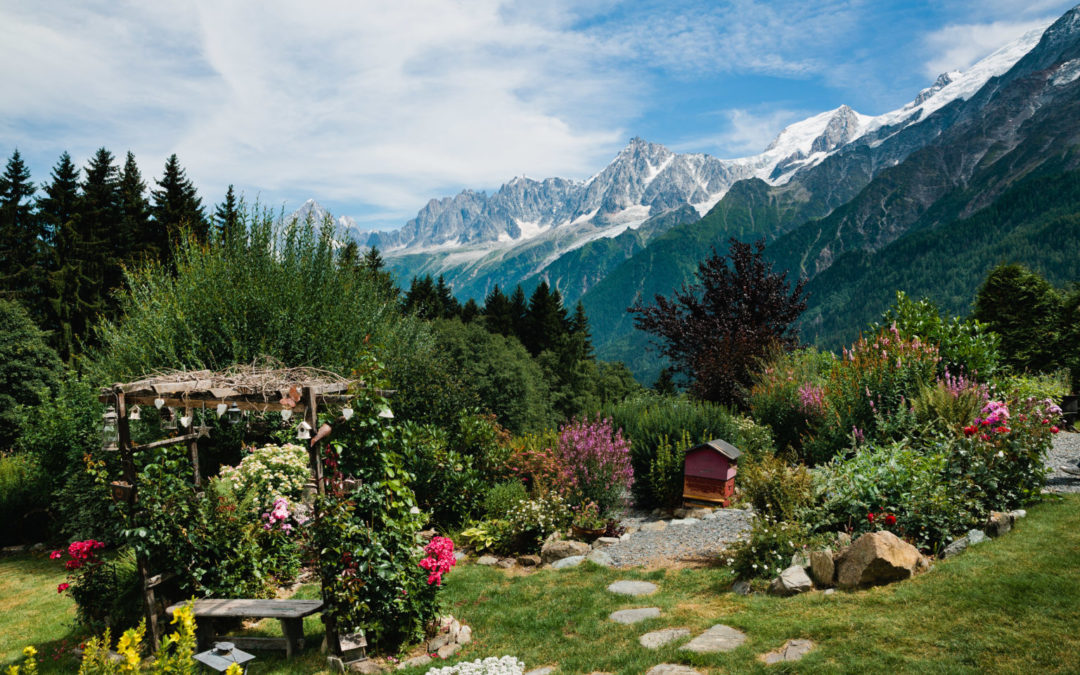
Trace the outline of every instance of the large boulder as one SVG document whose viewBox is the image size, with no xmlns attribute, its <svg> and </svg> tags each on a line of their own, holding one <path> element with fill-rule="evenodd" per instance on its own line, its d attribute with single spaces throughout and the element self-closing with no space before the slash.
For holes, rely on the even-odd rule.
<svg viewBox="0 0 1080 675">
<path fill-rule="evenodd" d="M 845 551 L 838 562 L 837 583 L 842 588 L 877 585 L 910 578 L 918 567 L 922 556 L 916 548 L 887 531 L 879 531 L 862 535 Z"/>
<path fill-rule="evenodd" d="M 543 562 L 549 564 L 555 561 L 570 557 L 574 557 L 579 556 L 583 557 L 589 553 L 591 549 L 590 545 L 584 542 L 569 540 L 548 540 L 543 546 L 541 552 L 541 557 Z"/>
<path fill-rule="evenodd" d="M 809 591 L 813 589 L 813 584 L 806 572 L 804 567 L 794 565 L 784 570 L 781 575 L 771 582 L 768 593 L 781 596 L 789 596 L 798 594 Z"/>
<path fill-rule="evenodd" d="M 813 551 L 810 555 L 810 574 L 815 584 L 822 589 L 833 585 L 835 576 L 835 567 L 833 555 L 831 551 L 827 549 L 820 551 Z"/>
</svg>

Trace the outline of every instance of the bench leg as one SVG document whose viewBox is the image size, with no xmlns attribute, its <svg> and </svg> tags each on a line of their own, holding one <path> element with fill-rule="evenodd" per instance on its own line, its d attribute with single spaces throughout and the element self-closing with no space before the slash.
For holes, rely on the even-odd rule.
<svg viewBox="0 0 1080 675">
<path fill-rule="evenodd" d="M 213 619 L 208 617 L 204 617 L 196 619 L 196 635 L 197 649 L 201 651 L 208 649 L 213 646 L 212 643 L 216 634 L 215 629 L 215 623 Z"/>
<path fill-rule="evenodd" d="M 304 639 L 303 618 L 294 618 L 292 619 L 280 619 L 283 634 L 286 640 L 286 657 L 291 658 L 302 649 Z"/>
</svg>

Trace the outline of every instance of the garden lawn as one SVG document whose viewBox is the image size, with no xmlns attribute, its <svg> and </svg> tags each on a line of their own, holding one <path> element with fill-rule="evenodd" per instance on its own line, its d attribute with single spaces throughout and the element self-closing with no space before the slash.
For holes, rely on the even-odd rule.
<svg viewBox="0 0 1080 675">
<path fill-rule="evenodd" d="M 444 579 L 446 610 L 473 627 L 474 640 L 452 662 L 507 654 L 519 657 L 529 668 L 558 664 L 560 673 L 612 672 L 637 675 L 660 662 L 685 662 L 706 673 L 785 672 L 785 665 L 765 667 L 755 657 L 793 638 L 809 638 L 819 645 L 795 667 L 798 672 L 1031 673 L 1080 671 L 1080 497 L 1074 495 L 1033 507 L 1010 535 L 974 547 L 911 581 L 853 593 L 840 592 L 827 596 L 819 592 L 784 600 L 762 595 L 743 597 L 729 593 L 732 576 L 726 569 L 665 569 L 650 571 L 616 571 L 590 565 L 563 571 L 545 570 L 526 575 L 472 565 L 458 566 Z M 64 624 L 71 618 L 70 600 L 56 596 L 55 585 L 63 578 L 44 560 L 24 556 L 0 561 L 0 639 L 6 664 L 24 643 L 52 644 L 67 635 Z M 699 655 L 678 651 L 677 645 L 654 651 L 643 649 L 636 640 L 642 633 L 667 627 L 687 627 L 696 634 L 719 622 L 743 630 L 749 638 L 741 648 L 726 654 Z M 289 662 L 260 653 L 250 673 L 309 673 L 323 670 L 317 648 L 308 648 L 303 658 Z M 658 594 L 636 598 L 611 595 L 604 588 L 616 579 L 645 579 L 660 585 Z M 628 627 L 607 621 L 608 614 L 618 608 L 660 606 L 663 616 Z M 306 628 L 312 644 L 321 639 L 321 625 L 316 618 Z M 276 626 L 264 621 L 264 633 L 277 633 Z M 46 660 L 47 672 L 62 672 Z M 306 587 L 303 595 L 314 595 L 316 588 Z"/>
</svg>

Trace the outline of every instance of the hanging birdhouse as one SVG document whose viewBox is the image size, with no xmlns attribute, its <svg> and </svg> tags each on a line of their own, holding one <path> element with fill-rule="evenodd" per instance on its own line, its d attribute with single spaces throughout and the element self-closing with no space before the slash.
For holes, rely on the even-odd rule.
<svg viewBox="0 0 1080 675">
<path fill-rule="evenodd" d="M 129 410 L 128 415 L 128 419 L 133 421 L 137 421 L 141 419 L 141 409 L 137 404 Z"/>
<path fill-rule="evenodd" d="M 103 449 L 112 451 L 118 449 L 119 438 L 118 423 L 118 416 L 114 407 L 110 406 L 103 415 L 102 438 L 102 443 Z"/>
<path fill-rule="evenodd" d="M 705 443 L 691 449 L 686 454 L 684 466 L 684 502 L 728 506 L 734 493 L 734 482 L 737 469 L 737 462 L 742 453 L 736 448 L 723 440 L 717 439 Z"/>
<path fill-rule="evenodd" d="M 110 482 L 110 490 L 112 498 L 114 502 L 130 502 L 133 492 L 133 486 L 125 481 L 120 480 Z"/>
<path fill-rule="evenodd" d="M 306 421 L 301 421 L 297 428 L 297 439 L 302 440 L 309 440 L 311 437 L 311 432 L 312 428 L 310 424 Z"/>
</svg>

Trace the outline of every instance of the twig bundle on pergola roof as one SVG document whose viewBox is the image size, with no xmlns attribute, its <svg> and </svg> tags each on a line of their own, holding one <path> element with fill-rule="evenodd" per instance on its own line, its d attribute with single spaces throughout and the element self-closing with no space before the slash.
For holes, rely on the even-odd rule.
<svg viewBox="0 0 1080 675">
<path fill-rule="evenodd" d="M 286 368 L 269 358 L 250 364 L 236 365 L 222 371 L 158 371 L 131 383 L 115 385 L 101 389 L 103 401 L 121 391 L 129 404 L 148 405 L 161 398 L 169 407 L 190 407 L 198 405 L 236 404 L 241 410 L 278 411 L 286 408 L 301 411 L 306 407 L 301 395 L 306 389 L 325 403 L 344 403 L 349 399 L 348 390 L 358 383 L 330 371 L 312 367 Z"/>
</svg>

